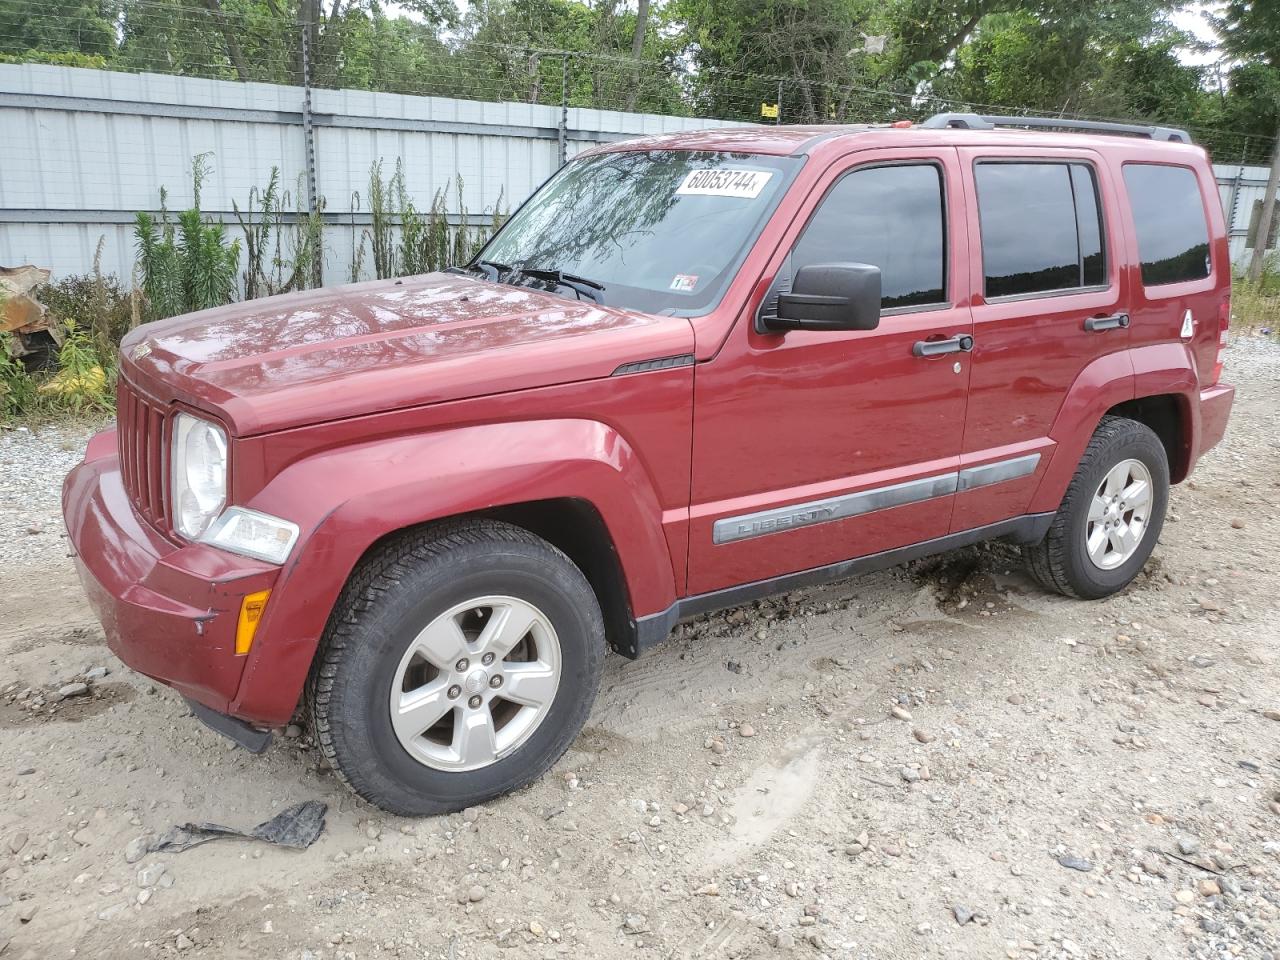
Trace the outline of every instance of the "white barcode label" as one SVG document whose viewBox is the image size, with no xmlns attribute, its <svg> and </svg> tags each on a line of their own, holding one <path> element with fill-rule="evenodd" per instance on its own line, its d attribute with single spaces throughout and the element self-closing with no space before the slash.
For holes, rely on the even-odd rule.
<svg viewBox="0 0 1280 960">
<path fill-rule="evenodd" d="M 772 172 L 735 169 L 707 169 L 690 172 L 676 191 L 676 195 L 698 195 L 731 197 L 753 199 L 759 195 L 772 176 Z"/>
</svg>

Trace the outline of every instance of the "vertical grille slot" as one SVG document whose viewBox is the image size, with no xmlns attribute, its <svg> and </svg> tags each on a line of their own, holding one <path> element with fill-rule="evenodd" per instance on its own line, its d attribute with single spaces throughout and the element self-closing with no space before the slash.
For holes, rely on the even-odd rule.
<svg viewBox="0 0 1280 960">
<path fill-rule="evenodd" d="M 167 498 L 164 477 L 164 438 L 165 412 L 163 407 L 147 400 L 122 378 L 118 382 L 117 409 L 117 427 L 122 480 L 131 502 L 142 517 L 161 529 L 167 526 Z"/>
</svg>

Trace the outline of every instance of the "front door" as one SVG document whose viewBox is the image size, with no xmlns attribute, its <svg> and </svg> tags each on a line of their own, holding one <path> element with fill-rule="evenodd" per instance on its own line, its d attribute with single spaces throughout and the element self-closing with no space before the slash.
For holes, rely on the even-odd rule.
<svg viewBox="0 0 1280 960">
<path fill-rule="evenodd" d="M 716 358 L 696 368 L 688 594 L 693 595 L 827 565 L 943 536 L 949 530 L 965 414 L 971 327 L 968 305 L 963 195 L 954 149 L 861 151 L 820 179 L 767 270 L 776 276 L 766 302 L 806 263 L 869 262 L 882 270 L 882 317 L 875 331 L 761 333 L 754 324 L 758 303 L 750 302 Z"/>
</svg>

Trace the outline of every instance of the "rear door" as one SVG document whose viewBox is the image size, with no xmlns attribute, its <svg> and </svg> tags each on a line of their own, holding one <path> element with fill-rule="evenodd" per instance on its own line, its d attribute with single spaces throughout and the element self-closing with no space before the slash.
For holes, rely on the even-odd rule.
<svg viewBox="0 0 1280 960">
<path fill-rule="evenodd" d="M 1215 258 L 1210 235 L 1221 238 L 1224 232 L 1211 170 L 1206 163 L 1199 169 L 1180 164 L 1125 161 L 1121 170 L 1128 199 L 1138 263 L 1133 283 L 1131 339 L 1134 348 L 1164 343 L 1186 345 L 1201 387 L 1216 383 L 1220 372 L 1215 368 L 1230 285 L 1230 270 L 1224 242 L 1219 239 L 1219 253 Z M 1140 364 L 1177 365 L 1162 354 L 1149 352 L 1135 353 Z M 1136 370 L 1140 387 L 1145 368 Z"/>
<path fill-rule="evenodd" d="M 1017 148 L 964 148 L 960 150 L 969 206 L 970 269 L 974 331 L 970 393 L 961 457 L 960 482 L 952 524 L 953 532 L 980 527 L 1025 513 L 1054 449 L 1049 430 L 1076 377 L 1098 358 L 1127 349 L 1129 318 L 1125 310 L 1124 231 L 1104 210 L 1116 210 L 1117 189 L 1105 164 L 1092 151 L 1071 149 L 1041 154 Z"/>
<path fill-rule="evenodd" d="M 773 278 L 772 293 L 804 264 L 849 261 L 871 263 L 882 268 L 882 314 L 876 330 L 760 332 L 754 324 L 759 299 L 750 300 L 718 356 L 696 368 L 688 593 L 698 594 L 800 571 L 944 536 L 950 523 L 970 363 L 958 343 L 970 333 L 962 191 L 953 147 L 936 149 L 864 151 L 834 165 L 815 186 L 761 279 Z M 918 356 L 917 344 L 932 343 L 928 355 Z"/>
</svg>

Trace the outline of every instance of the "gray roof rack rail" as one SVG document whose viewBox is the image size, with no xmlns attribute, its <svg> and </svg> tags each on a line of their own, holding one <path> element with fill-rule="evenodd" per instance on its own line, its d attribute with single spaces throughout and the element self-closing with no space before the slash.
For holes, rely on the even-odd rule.
<svg viewBox="0 0 1280 960">
<path fill-rule="evenodd" d="M 975 130 L 989 130 L 1002 127 L 1040 128 L 1116 134 L 1143 137 L 1158 141 L 1193 143 L 1190 133 L 1181 129 L 1168 127 L 1049 117 L 1032 117 L 981 115 L 970 113 L 939 113 L 925 120 L 920 126 L 931 129 L 952 128 Z"/>
</svg>

